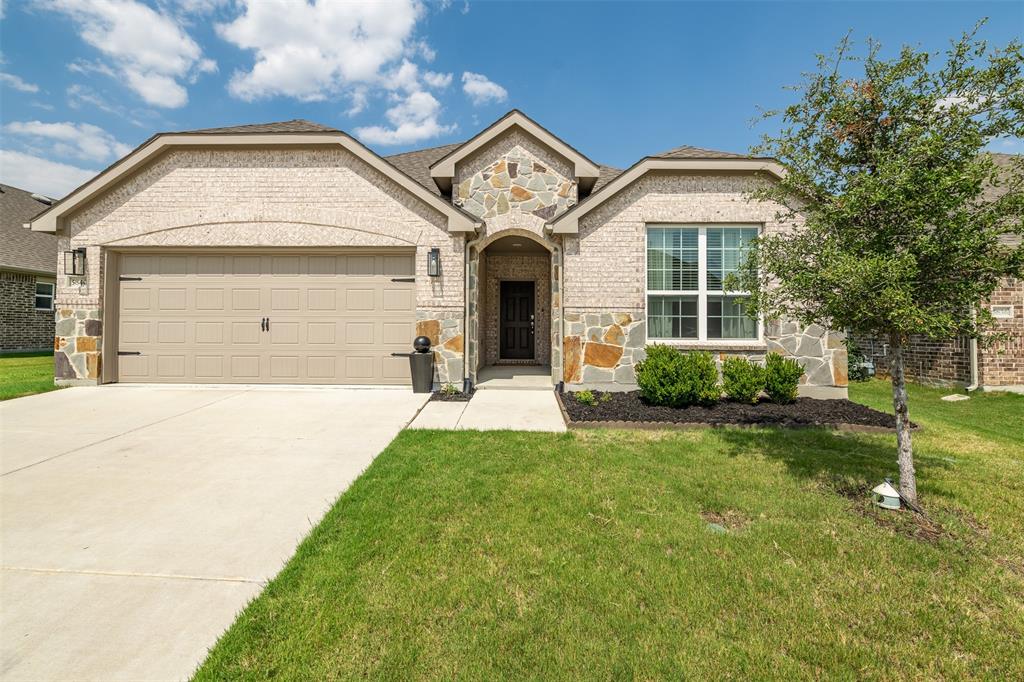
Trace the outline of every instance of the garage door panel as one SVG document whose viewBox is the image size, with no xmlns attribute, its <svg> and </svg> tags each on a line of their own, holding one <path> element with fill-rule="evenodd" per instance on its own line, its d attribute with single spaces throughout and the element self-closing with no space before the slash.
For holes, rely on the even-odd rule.
<svg viewBox="0 0 1024 682">
<path fill-rule="evenodd" d="M 408 359 L 390 357 L 391 352 L 408 350 L 415 333 L 415 282 L 393 282 L 394 277 L 412 276 L 415 260 L 410 252 L 385 253 L 282 254 L 216 253 L 122 254 L 122 274 L 141 279 L 120 283 L 119 351 L 140 354 L 118 356 L 120 381 L 157 382 L 273 383 L 409 383 Z"/>
</svg>

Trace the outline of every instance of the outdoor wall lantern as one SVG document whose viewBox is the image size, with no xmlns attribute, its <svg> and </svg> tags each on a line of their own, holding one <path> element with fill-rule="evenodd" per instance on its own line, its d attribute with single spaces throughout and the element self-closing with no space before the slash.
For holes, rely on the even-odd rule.
<svg viewBox="0 0 1024 682">
<path fill-rule="evenodd" d="M 84 276 L 86 273 L 85 267 L 86 259 L 86 249 L 80 248 L 70 251 L 64 251 L 64 274 L 71 276 Z"/>
<path fill-rule="evenodd" d="M 427 274 L 431 277 L 436 277 L 440 275 L 440 249 L 436 247 L 430 249 L 427 255 Z"/>
</svg>

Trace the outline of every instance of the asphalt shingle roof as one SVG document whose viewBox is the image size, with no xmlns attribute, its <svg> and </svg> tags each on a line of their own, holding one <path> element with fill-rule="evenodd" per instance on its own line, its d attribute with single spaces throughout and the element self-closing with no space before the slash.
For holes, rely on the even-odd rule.
<svg viewBox="0 0 1024 682">
<path fill-rule="evenodd" d="M 0 184 L 0 269 L 12 269 L 55 274 L 57 261 L 57 237 L 51 234 L 32 231 L 23 227 L 23 224 L 47 208 L 47 204 L 32 198 L 31 193 L 5 184 Z"/>
<path fill-rule="evenodd" d="M 651 156 L 654 158 L 673 159 L 739 159 L 750 158 L 747 155 L 695 147 L 696 146 L 683 145 Z"/>
<path fill-rule="evenodd" d="M 287 121 L 274 122 L 192 130 L 183 132 L 204 134 L 245 133 L 307 133 L 330 132 L 342 132 L 337 129 L 317 123 L 302 119 L 295 119 Z"/>
<path fill-rule="evenodd" d="M 465 143 L 462 142 L 391 155 L 383 158 L 430 191 L 435 194 L 440 195 L 440 191 L 430 174 L 430 166 Z"/>
</svg>

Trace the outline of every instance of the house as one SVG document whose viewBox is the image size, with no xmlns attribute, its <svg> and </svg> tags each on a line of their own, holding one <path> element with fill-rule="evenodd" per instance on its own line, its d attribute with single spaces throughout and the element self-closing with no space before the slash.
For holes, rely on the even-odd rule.
<svg viewBox="0 0 1024 682">
<path fill-rule="evenodd" d="M 745 245 L 760 232 L 780 230 L 774 206 L 745 201 L 744 190 L 785 172 L 775 161 L 685 146 L 642 158 L 625 171 L 600 165 L 515 109 L 465 142 L 382 158 L 340 130 L 301 120 L 156 135 L 37 218 L 33 230 L 58 234 L 60 242 L 56 375 L 59 383 L 148 382 L 407 384 L 410 380 L 406 357 L 415 335 L 427 335 L 433 342 L 437 383 L 473 384 L 494 364 L 530 364 L 550 369 L 550 383 L 616 389 L 634 387 L 634 366 L 650 342 L 759 358 L 771 350 L 795 357 L 805 366 L 805 393 L 846 396 L 846 354 L 842 336 L 814 325 L 748 319 L 735 295 L 722 291 L 722 279 L 739 264 Z"/>
<path fill-rule="evenodd" d="M 963 386 L 988 390 L 1004 390 L 1024 392 L 1024 279 L 1004 278 L 988 300 L 979 302 L 978 307 L 987 309 L 994 319 L 992 341 L 979 343 L 964 337 L 946 341 L 937 341 L 922 337 L 912 337 L 905 353 L 906 376 L 918 382 L 940 386 Z M 852 337 L 877 376 L 888 376 L 888 344 L 884 339 L 862 334 L 853 334 Z M 998 166 L 1008 167 L 1017 156 L 1008 154 L 991 153 L 992 158 Z M 1003 236 L 1002 241 L 1009 246 L 1020 245 L 1020 236 L 1008 234 Z M 991 201 L 1000 195 L 1002 188 L 989 186 L 986 191 L 986 199 Z"/>
<path fill-rule="evenodd" d="M 54 343 L 54 304 L 56 280 L 57 240 L 53 235 L 32 231 L 26 228 L 26 223 L 49 206 L 53 200 L 8 185 L 0 184 L 0 352 L 48 350 Z"/>
</svg>

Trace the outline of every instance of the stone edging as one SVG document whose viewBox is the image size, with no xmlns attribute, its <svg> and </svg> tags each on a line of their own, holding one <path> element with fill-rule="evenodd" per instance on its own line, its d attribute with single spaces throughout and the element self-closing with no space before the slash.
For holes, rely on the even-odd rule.
<svg viewBox="0 0 1024 682">
<path fill-rule="evenodd" d="M 809 425 L 755 424 L 714 424 L 699 422 L 623 421 L 573 421 L 566 411 L 561 394 L 556 391 L 556 400 L 567 428 L 571 430 L 589 430 L 602 428 L 636 430 L 689 430 L 731 428 L 752 429 L 756 428 L 801 429 L 823 428 L 846 432 L 884 434 L 894 433 L 894 429 L 879 426 L 851 424 Z M 920 431 L 919 424 L 912 429 L 915 433 Z"/>
</svg>

